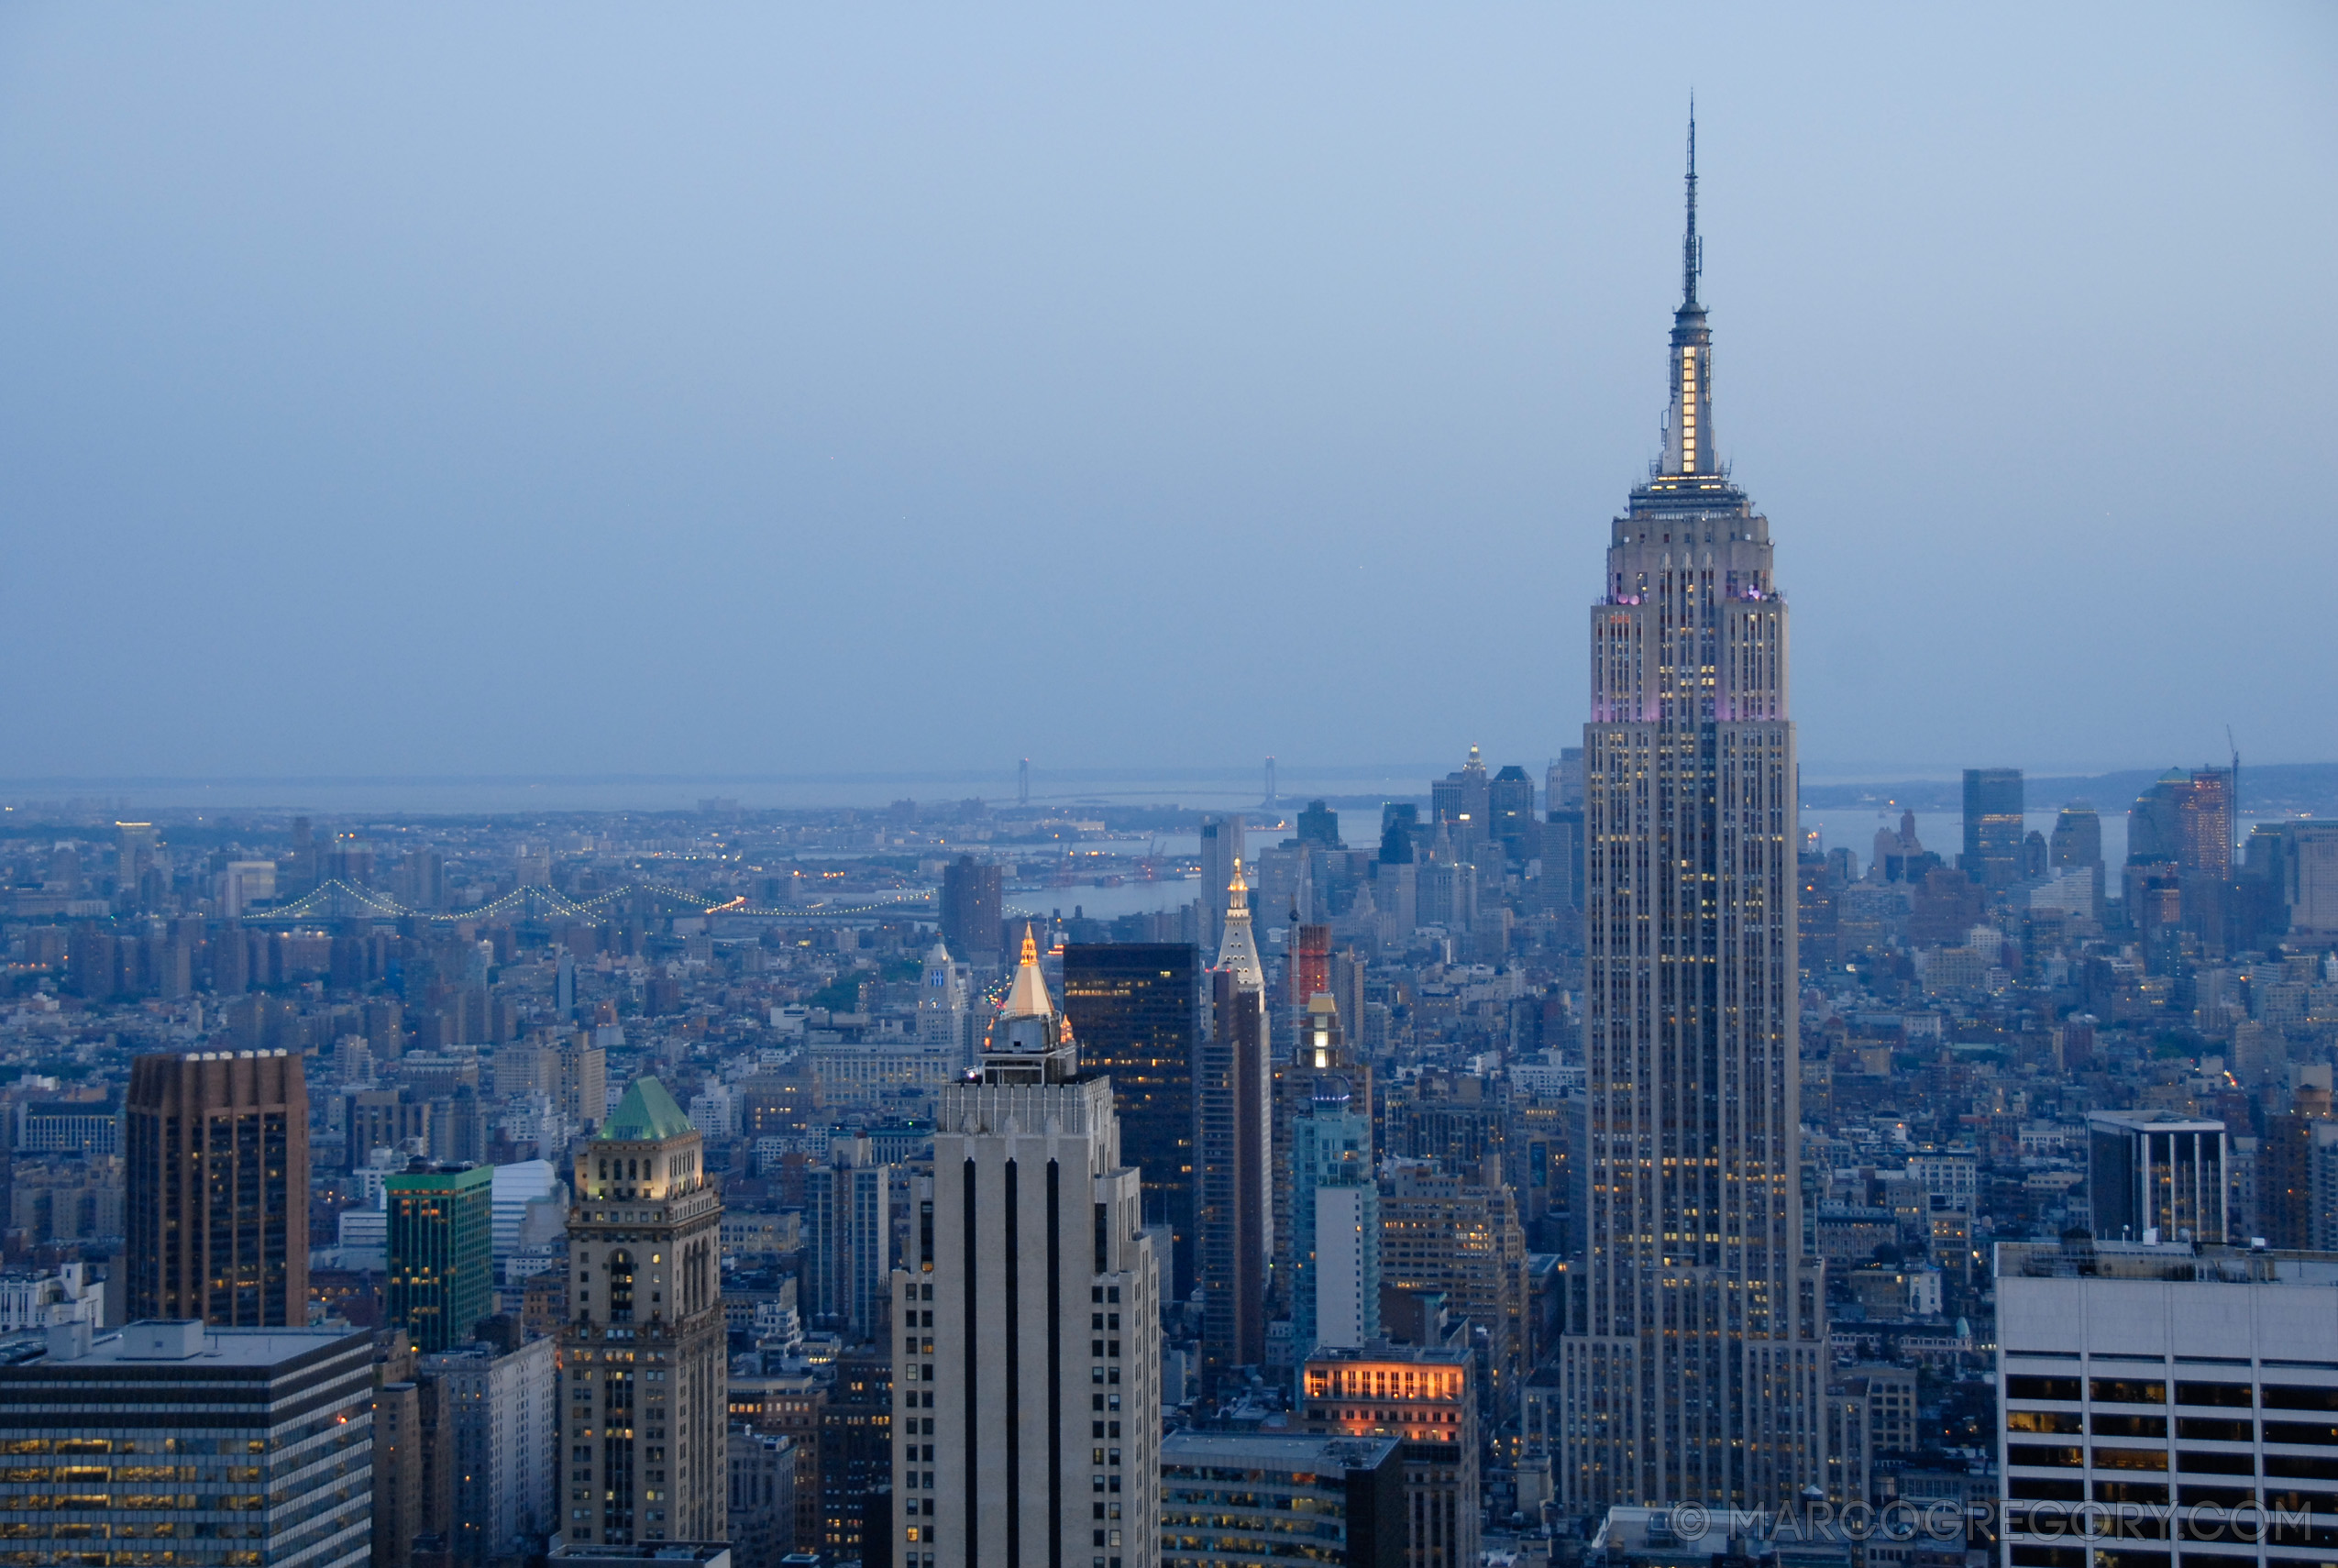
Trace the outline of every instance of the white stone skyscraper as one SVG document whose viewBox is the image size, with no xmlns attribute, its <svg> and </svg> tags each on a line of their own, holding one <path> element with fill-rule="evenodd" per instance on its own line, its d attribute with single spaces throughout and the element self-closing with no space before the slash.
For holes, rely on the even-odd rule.
<svg viewBox="0 0 2338 1568">
<path fill-rule="evenodd" d="M 895 1563 L 916 1568 L 1151 1568 L 1158 1562 L 1161 1265 L 1145 1236 L 1140 1171 L 1122 1164 L 1110 1079 L 1081 1075 L 1069 1023 L 1049 997 L 1033 941 L 1026 934 L 1018 975 L 967 1081 L 944 1088 L 937 1115 L 932 1205 L 921 1205 L 903 1268 L 893 1273 Z"/>
<path fill-rule="evenodd" d="M 1613 525 L 1604 596 L 1592 611 L 1591 720 L 1584 727 L 1587 1171 L 1586 1297 L 1561 1350 L 1564 1441 L 1557 1485 L 1573 1513 L 1622 1505 L 1775 1506 L 1824 1479 L 1824 1379 L 1828 1350 L 1821 1266 L 1803 1253 L 1799 1212 L 1795 743 L 1787 706 L 1786 607 L 1773 579 L 1768 525 L 1729 479 L 1713 443 L 1710 335 L 1696 289 L 1702 262 L 1691 122 L 1682 301 L 1670 341 L 1671 400 L 1662 458 Z"/>
</svg>

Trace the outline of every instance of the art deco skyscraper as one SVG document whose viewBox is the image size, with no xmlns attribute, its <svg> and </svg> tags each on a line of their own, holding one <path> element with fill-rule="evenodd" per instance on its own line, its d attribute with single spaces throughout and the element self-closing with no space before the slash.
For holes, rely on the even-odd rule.
<svg viewBox="0 0 2338 1568">
<path fill-rule="evenodd" d="M 568 1389 L 560 1446 L 567 1541 L 616 1545 L 668 1540 L 719 1540 L 726 1536 L 727 1365 L 719 1275 L 721 1200 L 703 1168 L 701 1137 L 657 1079 L 643 1077 L 576 1156 L 568 1229 L 573 1312 L 561 1335 Z"/>
<path fill-rule="evenodd" d="M 1124 1164 L 1110 1079 L 1081 1069 L 1072 1028 L 1050 998 L 1028 933 L 1009 995 L 985 1038 L 976 1077 L 943 1088 L 936 1118 L 932 1198 L 892 1280 L 894 1331 L 894 1562 L 905 1568 L 974 1568 L 985 1564 L 1093 1568 L 1152 1568 L 1159 1560 L 1161 1264 L 1145 1236 L 1140 1171 Z"/>
<path fill-rule="evenodd" d="M 1711 336 L 1696 287 L 1701 267 L 1692 122 L 1682 296 L 1671 338 L 1671 403 L 1663 457 L 1613 525 L 1604 596 L 1592 611 L 1591 720 L 1584 728 L 1587 1131 L 1588 1134 L 1587 1319 L 1561 1347 L 1566 1438 L 1559 1485 L 1572 1511 L 1691 1501 L 1748 1507 L 1776 1505 L 1823 1479 L 1825 1328 L 1822 1270 L 1803 1253 L 1799 1209 L 1795 752 L 1787 703 L 1786 608 L 1774 581 L 1768 525 L 1717 461 L 1712 422 Z"/>
</svg>

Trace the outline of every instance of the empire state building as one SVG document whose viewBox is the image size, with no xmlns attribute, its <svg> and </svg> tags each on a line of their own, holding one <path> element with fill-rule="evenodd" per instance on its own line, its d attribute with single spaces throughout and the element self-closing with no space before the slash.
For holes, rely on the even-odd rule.
<svg viewBox="0 0 2338 1568">
<path fill-rule="evenodd" d="M 1587 1150 L 1586 1287 L 1562 1345 L 1559 1493 L 1578 1514 L 1618 1505 L 1776 1506 L 1824 1479 L 1824 1271 L 1803 1252 L 1799 1194 L 1795 743 L 1787 708 L 1787 607 L 1774 579 L 1769 525 L 1719 463 L 1714 436 L 1711 335 L 1697 291 L 1702 264 L 1691 122 L 1682 301 L 1671 334 L 1670 403 L 1662 457 L 1613 523 L 1603 595 L 1591 613 L 1591 721 L 1584 726 Z"/>
</svg>

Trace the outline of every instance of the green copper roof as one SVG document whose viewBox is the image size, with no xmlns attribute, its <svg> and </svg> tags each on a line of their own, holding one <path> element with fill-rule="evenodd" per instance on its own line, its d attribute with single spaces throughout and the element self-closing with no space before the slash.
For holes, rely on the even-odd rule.
<svg viewBox="0 0 2338 1568">
<path fill-rule="evenodd" d="M 688 1118 L 658 1079 L 645 1076 L 634 1081 L 618 1108 L 602 1124 L 596 1136 L 601 1141 L 658 1142 L 680 1136 L 694 1131 Z"/>
</svg>

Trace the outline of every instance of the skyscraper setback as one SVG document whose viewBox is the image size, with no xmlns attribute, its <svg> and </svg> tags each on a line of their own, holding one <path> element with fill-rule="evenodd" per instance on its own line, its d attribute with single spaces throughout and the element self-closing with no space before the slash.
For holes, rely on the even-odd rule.
<svg viewBox="0 0 2338 1568">
<path fill-rule="evenodd" d="M 1662 458 L 1612 526 L 1604 597 L 1592 610 L 1592 715 L 1584 729 L 1586 871 L 1587 1321 L 1563 1343 L 1561 1496 L 1577 1513 L 1617 1504 L 1775 1506 L 1824 1478 L 1824 1378 L 1828 1351 L 1821 1268 L 1803 1255 L 1799 1194 L 1794 738 L 1787 710 L 1786 608 L 1774 581 L 1768 525 L 1728 478 L 1713 441 L 1710 334 L 1696 288 L 1702 265 L 1691 122 L 1682 300 L 1671 338 L 1671 401 Z"/>
</svg>

